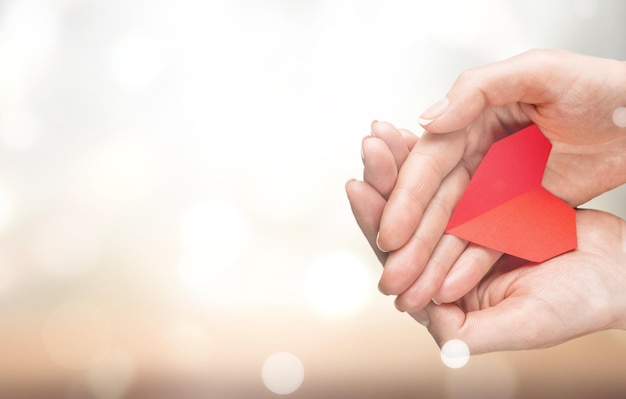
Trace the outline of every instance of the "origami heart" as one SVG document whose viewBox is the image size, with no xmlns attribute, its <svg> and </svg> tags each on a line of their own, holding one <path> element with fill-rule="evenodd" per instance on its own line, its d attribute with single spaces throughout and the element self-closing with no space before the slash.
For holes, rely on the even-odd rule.
<svg viewBox="0 0 626 399">
<path fill-rule="evenodd" d="M 544 171 L 552 145 L 534 124 L 493 144 L 478 167 L 465 192 L 456 207 L 447 226 L 446 232 L 471 242 L 534 262 L 540 262 L 576 248 L 577 244 L 575 210 L 541 186 Z"/>
</svg>

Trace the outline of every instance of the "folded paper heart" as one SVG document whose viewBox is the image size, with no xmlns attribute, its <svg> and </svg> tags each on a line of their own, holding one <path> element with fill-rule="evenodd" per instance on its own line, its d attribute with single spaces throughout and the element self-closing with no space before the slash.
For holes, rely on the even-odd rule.
<svg viewBox="0 0 626 399">
<path fill-rule="evenodd" d="M 577 244 L 575 210 L 545 189 L 541 184 L 545 168 L 552 145 L 535 124 L 516 133 L 494 143 L 488 151 L 451 216 L 446 232 L 471 242 L 533 262 L 541 262 L 576 248 Z"/>
</svg>

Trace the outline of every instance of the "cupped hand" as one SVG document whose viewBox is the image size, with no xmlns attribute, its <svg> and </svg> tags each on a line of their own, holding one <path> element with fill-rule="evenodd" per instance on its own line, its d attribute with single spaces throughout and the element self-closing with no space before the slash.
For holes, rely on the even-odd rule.
<svg viewBox="0 0 626 399">
<path fill-rule="evenodd" d="M 382 212 L 376 244 L 384 252 L 392 251 L 387 257 L 380 285 L 382 292 L 398 295 L 398 308 L 413 311 L 424 306 L 429 299 L 425 297 L 424 288 L 441 277 L 440 290 L 432 295 L 440 302 L 453 302 L 469 291 L 489 270 L 502 253 L 471 244 L 444 233 L 449 217 L 478 165 L 492 142 L 535 122 L 553 145 L 544 176 L 542 185 L 572 206 L 577 206 L 602 193 L 626 182 L 626 129 L 615 123 L 613 113 L 626 105 L 626 63 L 554 50 L 534 50 L 504 61 L 466 71 L 460 76 L 444 99 L 422 115 L 422 123 L 427 129 L 405 160 Z M 430 269 L 436 278 L 421 278 Z"/>
<path fill-rule="evenodd" d="M 430 332 L 440 346 L 451 339 L 459 339 L 465 342 L 473 354 L 505 350 L 516 350 L 549 347 L 589 333 L 615 328 L 626 329 L 626 222 L 611 214 L 590 210 L 577 210 L 577 228 L 579 236 L 579 245 L 576 250 L 551 259 L 541 264 L 528 264 L 519 266 L 519 260 L 505 256 L 500 259 L 490 274 L 465 296 L 454 303 L 438 305 L 431 303 L 422 310 L 412 314 L 416 320 L 427 326 Z"/>
<path fill-rule="evenodd" d="M 414 318 L 427 327 L 440 346 L 451 339 L 462 339 L 474 354 L 503 350 L 531 349 L 552 346 L 582 335 L 611 328 L 626 329 L 626 222 L 615 216 L 603 212 L 588 210 L 577 210 L 578 246 L 576 250 L 551 259 L 541 264 L 529 264 L 521 260 L 506 256 L 500 258 L 490 273 L 466 295 L 454 303 L 438 305 L 431 303 L 421 310 L 410 313 Z M 416 137 L 396 129 L 388 123 L 374 123 L 372 129 L 374 136 L 363 139 L 364 181 L 349 181 L 346 187 L 352 208 L 359 225 L 382 261 L 386 261 L 388 255 L 379 251 L 375 244 L 378 226 L 388 192 L 407 153 L 415 145 Z M 431 271 L 425 278 L 436 288 L 436 273 Z"/>
</svg>

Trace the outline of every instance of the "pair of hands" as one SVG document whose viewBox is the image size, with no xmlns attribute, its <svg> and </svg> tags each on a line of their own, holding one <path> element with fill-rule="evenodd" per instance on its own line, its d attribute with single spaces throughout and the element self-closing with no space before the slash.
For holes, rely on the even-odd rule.
<svg viewBox="0 0 626 399">
<path fill-rule="evenodd" d="M 525 265 L 512 258 L 443 233 L 448 221 L 472 174 L 493 142 L 532 123 L 536 123 L 553 145 L 542 183 L 546 188 L 573 207 L 626 182 L 626 130 L 614 121 L 614 111 L 626 105 L 626 64 L 567 52 L 537 50 L 462 73 L 445 98 L 423 114 L 421 122 L 428 130 L 419 138 L 388 123 L 372 123 L 372 136 L 363 139 L 364 181 L 350 181 L 346 188 L 356 220 L 384 267 L 379 286 L 383 293 L 397 295 L 396 306 L 427 326 L 439 345 L 457 337 L 467 343 L 472 353 L 551 346 L 591 332 L 612 328 L 626 328 L 626 222 L 610 214 L 588 210 L 577 210 L 578 249 L 536 265 Z"/>
</svg>

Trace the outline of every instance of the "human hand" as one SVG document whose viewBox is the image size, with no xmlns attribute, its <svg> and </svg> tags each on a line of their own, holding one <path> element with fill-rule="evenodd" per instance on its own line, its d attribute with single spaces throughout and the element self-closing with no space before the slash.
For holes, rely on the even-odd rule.
<svg viewBox="0 0 626 399">
<path fill-rule="evenodd" d="M 543 180 L 544 187 L 571 205 L 576 206 L 626 181 L 626 129 L 619 127 L 612 119 L 613 111 L 626 104 L 626 63 L 596 58 L 560 51 L 535 50 L 501 62 L 463 72 L 446 97 L 447 101 L 424 113 L 423 118 L 433 119 L 405 161 L 381 217 L 377 242 L 379 248 L 392 251 L 387 258 L 379 286 L 382 292 L 399 295 L 396 304 L 401 310 L 416 311 L 431 300 L 424 288 L 431 284 L 423 278 L 429 268 L 438 270 L 438 278 L 445 277 L 432 297 L 441 302 L 452 302 L 460 298 L 478 283 L 501 254 L 443 233 L 452 212 L 471 176 L 492 142 L 535 122 L 553 145 Z"/>
<path fill-rule="evenodd" d="M 578 210 L 577 214 L 578 246 L 576 250 L 551 259 L 539 265 L 529 263 L 506 255 L 502 257 L 488 275 L 466 295 L 454 303 L 438 305 L 430 303 L 424 309 L 409 313 L 418 321 L 426 326 L 440 346 L 451 339 L 460 339 L 467 343 L 473 354 L 502 350 L 530 349 L 556 345 L 578 336 L 611 328 L 626 329 L 626 222 L 612 215 L 598 211 Z M 387 254 L 379 251 L 375 244 L 379 221 L 385 202 L 385 194 L 393 184 L 398 165 L 402 165 L 403 155 L 412 144 L 403 147 L 403 139 L 390 124 L 377 123 L 371 129 L 379 135 L 375 138 L 366 138 L 363 142 L 364 168 L 364 182 L 349 181 L 346 188 L 354 214 L 363 232 L 383 263 Z M 424 285 L 423 290 L 438 289 L 437 282 L 441 275 L 430 263 L 420 281 L 429 281 L 432 286 Z"/>
<path fill-rule="evenodd" d="M 381 216 L 386 202 L 395 184 L 399 169 L 404 162 L 417 141 L 419 137 L 404 129 L 396 129 L 391 123 L 374 121 L 371 126 L 371 135 L 363 137 L 361 153 L 364 166 L 363 175 L 363 181 L 351 180 L 346 183 L 346 190 L 354 216 L 358 224 L 379 260 L 384 265 L 388 255 L 377 247 L 376 242 Z"/>
<path fill-rule="evenodd" d="M 421 310 L 411 314 L 415 319 L 424 324 L 440 346 L 451 339 L 460 339 L 468 345 L 472 354 L 506 350 L 532 349 L 553 346 L 583 335 L 613 328 L 626 329 L 626 222 L 611 214 L 590 210 L 577 210 L 578 248 L 539 264 L 529 264 L 518 266 L 521 260 L 504 255 L 496 264 L 490 274 L 466 295 L 454 303 L 438 305 L 431 303 Z"/>
<path fill-rule="evenodd" d="M 387 122 L 374 122 L 371 126 L 372 135 L 364 138 L 362 142 L 362 155 L 364 167 L 363 174 L 363 181 L 350 180 L 345 186 L 353 213 L 358 224 L 377 256 L 383 265 L 394 262 L 398 254 L 409 261 L 420 256 L 420 253 L 410 252 L 417 247 L 413 245 L 407 245 L 403 250 L 388 254 L 380 250 L 376 244 L 376 239 L 379 229 L 380 220 L 387 200 L 396 182 L 398 171 L 419 139 L 407 130 L 397 129 L 391 124 Z M 438 292 L 445 277 L 446 270 L 441 269 L 438 261 L 430 261 L 423 270 L 418 283 L 413 285 L 411 291 L 395 300 L 398 308 L 402 308 L 401 300 L 408 298 L 412 301 L 422 303 L 415 310 L 420 309 Z M 446 186 L 451 190 L 456 191 L 443 194 L 454 196 L 463 188 L 460 184 Z"/>
</svg>

